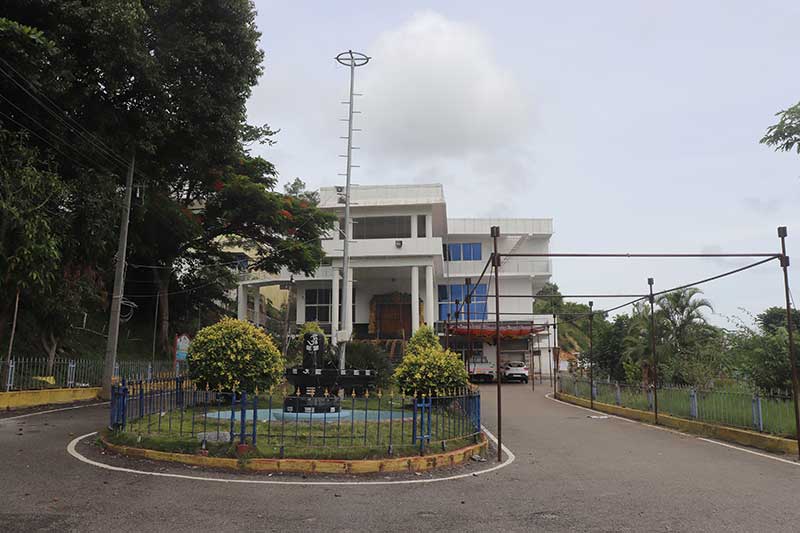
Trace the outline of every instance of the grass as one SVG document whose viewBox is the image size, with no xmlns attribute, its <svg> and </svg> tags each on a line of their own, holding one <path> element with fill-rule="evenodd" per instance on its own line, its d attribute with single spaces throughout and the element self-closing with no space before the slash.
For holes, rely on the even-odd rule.
<svg viewBox="0 0 800 533">
<path fill-rule="evenodd" d="M 273 458 L 284 457 L 307 458 L 371 459 L 389 456 L 390 444 L 393 456 L 410 456 L 420 454 L 419 442 L 412 439 L 413 425 L 412 410 L 400 408 L 399 400 L 395 398 L 393 419 L 372 420 L 342 419 L 333 413 L 319 421 L 300 413 L 283 420 L 259 421 L 255 425 L 256 437 L 251 456 Z M 205 417 L 206 410 L 201 407 L 172 410 L 163 414 L 154 413 L 128 423 L 124 432 L 115 432 L 109 437 L 114 443 L 180 453 L 197 453 L 202 445 L 199 433 L 206 433 L 209 456 L 235 457 L 241 426 L 238 416 L 233 425 L 235 440 L 233 445 L 228 442 L 231 429 L 229 405 L 210 406 L 207 411 L 211 416 Z M 431 437 L 422 453 L 438 453 L 445 449 L 455 449 L 474 443 L 477 435 L 468 417 L 452 406 L 437 405 L 431 414 Z M 355 402 L 357 412 L 377 409 L 377 400 L 345 400 L 343 407 L 349 410 Z M 246 442 L 252 445 L 253 421 L 245 421 Z M 272 409 L 282 407 L 282 399 L 273 398 Z M 258 406 L 262 409 L 269 407 L 269 402 L 260 400 Z M 383 398 L 381 408 L 389 409 L 388 401 Z"/>
<path fill-rule="evenodd" d="M 725 387 L 719 390 L 697 392 L 697 420 L 713 423 L 755 430 L 753 413 L 754 407 L 752 394 L 741 387 Z M 793 406 L 791 398 L 761 397 L 761 412 L 764 432 L 792 438 L 796 435 Z M 659 388 L 658 393 L 659 412 L 678 417 L 692 419 L 690 405 L 690 388 Z M 625 407 L 647 411 L 652 410 L 647 394 L 642 388 L 620 385 L 620 404 Z M 596 382 L 597 392 L 596 401 L 613 405 L 617 403 L 615 385 L 603 382 Z M 589 398 L 589 382 L 581 380 L 577 382 L 577 397 Z M 564 392 L 575 395 L 575 384 L 571 378 L 562 378 L 562 385 Z"/>
</svg>

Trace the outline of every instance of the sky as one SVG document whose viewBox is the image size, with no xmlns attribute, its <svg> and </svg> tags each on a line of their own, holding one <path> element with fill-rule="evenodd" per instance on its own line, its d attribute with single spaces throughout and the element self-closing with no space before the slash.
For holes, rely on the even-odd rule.
<svg viewBox="0 0 800 533">
<path fill-rule="evenodd" d="M 276 145 L 253 150 L 276 164 L 282 184 L 298 176 L 313 188 L 344 183 L 344 137 L 349 72 L 333 59 L 348 48 L 371 56 L 371 62 L 356 71 L 357 121 L 354 184 L 443 183 L 449 217 L 550 217 L 555 221 L 551 252 L 697 253 L 780 252 L 776 226 L 788 226 L 788 254 L 794 249 L 800 266 L 800 154 L 776 152 L 758 142 L 778 112 L 800 101 L 800 71 L 797 67 L 797 30 L 800 25 L 800 3 L 793 1 L 726 1 L 416 2 L 328 2 L 255 0 L 266 68 L 248 103 L 248 120 L 280 129 Z M 553 259 L 553 280 L 564 293 L 646 293 L 648 276 L 659 291 L 754 262 L 740 259 Z M 700 287 L 715 307 L 708 319 L 722 327 L 783 302 L 783 280 L 777 261 Z M 595 301 L 595 308 L 608 308 L 625 300 Z M 795 267 L 789 277 L 800 288 L 800 272 Z"/>
</svg>

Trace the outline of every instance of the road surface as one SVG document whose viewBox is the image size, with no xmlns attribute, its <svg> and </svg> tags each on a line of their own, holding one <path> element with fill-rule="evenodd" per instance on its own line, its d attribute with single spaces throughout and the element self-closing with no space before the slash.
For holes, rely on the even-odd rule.
<svg viewBox="0 0 800 533">
<path fill-rule="evenodd" d="M 235 484 L 140 475 L 106 470 L 79 461 L 66 452 L 67 444 L 77 436 L 92 432 L 107 422 L 107 406 L 97 406 L 0 421 L 0 478 L 1 482 L 0 531 L 346 531 L 729 531 L 800 531 L 800 465 L 737 450 L 700 439 L 615 418 L 589 418 L 590 412 L 546 398 L 544 385 L 533 392 L 522 384 L 504 386 L 503 441 L 517 457 L 509 466 L 481 476 L 425 484 L 326 486 Z M 493 385 L 483 389 L 483 420 L 489 429 L 495 429 Z M 176 472 L 175 468 L 150 464 L 150 469 Z M 179 467 L 184 474 L 203 475 L 201 471 Z M 113 465 L 115 458 L 103 457 Z"/>
</svg>

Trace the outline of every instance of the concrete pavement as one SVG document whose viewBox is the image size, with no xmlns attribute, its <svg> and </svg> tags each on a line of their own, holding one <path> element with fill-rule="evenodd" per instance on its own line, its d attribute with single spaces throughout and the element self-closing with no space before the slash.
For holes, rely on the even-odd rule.
<svg viewBox="0 0 800 533">
<path fill-rule="evenodd" d="M 90 407 L 0 422 L 0 475 L 2 496 L 0 531 L 200 531 L 306 531 L 310 529 L 345 531 L 797 531 L 800 527 L 800 467 L 723 447 L 699 439 L 612 418 L 591 419 L 586 411 L 545 398 L 545 386 L 532 393 L 527 385 L 505 385 L 503 439 L 518 458 L 508 467 L 482 476 L 422 485 L 326 486 L 239 485 L 146 476 L 104 470 L 78 461 L 66 453 L 66 444 L 76 436 L 101 428 L 107 419 L 107 407 Z M 494 429 L 494 386 L 483 389 L 483 413 L 487 427 Z M 147 466 L 167 470 L 175 467 Z"/>
</svg>

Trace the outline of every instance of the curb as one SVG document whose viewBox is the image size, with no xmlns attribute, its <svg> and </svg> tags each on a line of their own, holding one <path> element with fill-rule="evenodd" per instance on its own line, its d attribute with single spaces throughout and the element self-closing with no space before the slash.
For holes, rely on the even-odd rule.
<svg viewBox="0 0 800 533">
<path fill-rule="evenodd" d="M 0 392 L 0 409 L 7 410 L 48 405 L 70 403 L 78 401 L 92 400 L 97 398 L 100 391 L 100 387 L 89 387 L 85 388 L 66 388 Z"/>
<path fill-rule="evenodd" d="M 369 474 L 389 472 L 422 472 L 445 467 L 450 467 L 463 463 L 472 456 L 486 450 L 488 444 L 485 433 L 481 433 L 479 443 L 455 450 L 439 454 L 374 460 L 301 459 L 254 458 L 246 460 L 166 452 L 114 444 L 108 441 L 104 435 L 100 437 L 102 444 L 114 453 L 132 457 L 229 470 L 277 473 L 282 472 L 313 474 Z"/>
<path fill-rule="evenodd" d="M 798 454 L 797 441 L 771 435 L 767 435 L 744 429 L 718 425 L 676 417 L 659 413 L 659 425 L 687 433 L 701 435 L 760 449 L 771 452 L 787 454 Z M 594 410 L 655 425 L 654 413 L 600 402 L 594 401 Z M 579 406 L 589 408 L 591 404 L 590 400 L 563 393 L 556 393 L 554 398 Z"/>
</svg>

